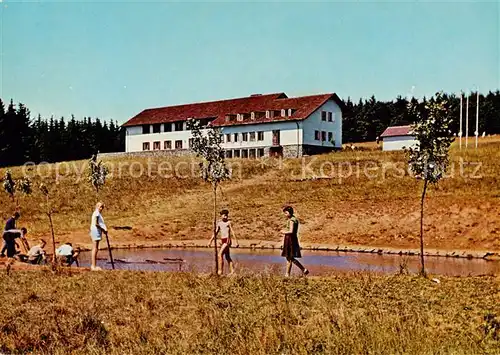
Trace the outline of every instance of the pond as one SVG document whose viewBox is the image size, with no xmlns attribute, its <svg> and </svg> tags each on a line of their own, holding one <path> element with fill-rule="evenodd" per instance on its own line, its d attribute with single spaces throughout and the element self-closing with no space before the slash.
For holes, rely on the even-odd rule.
<svg viewBox="0 0 500 355">
<path fill-rule="evenodd" d="M 164 249 L 124 249 L 112 250 L 116 269 L 146 271 L 184 271 L 209 272 L 213 270 L 214 260 L 213 250 L 208 248 Z M 404 265 L 412 273 L 418 272 L 420 263 L 418 256 L 409 256 L 313 251 L 304 251 L 301 261 L 310 271 L 312 275 L 325 275 L 339 271 L 369 271 L 392 274 L 400 271 L 400 265 Z M 500 272 L 500 261 L 489 261 L 481 259 L 472 259 L 436 257 L 426 257 L 426 269 L 428 273 L 451 276 L 468 276 L 489 275 Z M 238 274 L 259 273 L 267 273 L 280 274 L 284 273 L 285 259 L 280 256 L 280 250 L 260 250 L 238 249 L 232 248 L 231 252 Z M 98 264 L 101 268 L 111 269 L 107 250 L 100 250 Z M 90 267 L 90 252 L 83 252 L 80 256 L 80 266 Z M 298 269 L 294 266 L 293 273 L 298 275 Z M 225 272 L 227 272 L 227 264 L 225 264 Z"/>
</svg>

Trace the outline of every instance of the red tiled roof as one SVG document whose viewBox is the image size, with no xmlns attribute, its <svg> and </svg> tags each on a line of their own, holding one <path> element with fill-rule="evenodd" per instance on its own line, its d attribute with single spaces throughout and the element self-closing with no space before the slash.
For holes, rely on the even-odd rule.
<svg viewBox="0 0 500 355">
<path fill-rule="evenodd" d="M 403 126 L 394 126 L 386 128 L 386 130 L 381 134 L 381 138 L 385 137 L 402 136 L 410 136 L 412 132 L 412 126 L 410 125 L 407 125 Z"/>
<path fill-rule="evenodd" d="M 343 103 L 336 94 L 327 94 L 289 98 L 283 93 L 273 93 L 275 94 L 255 95 L 247 97 L 216 101 L 181 105 L 149 109 L 143 111 L 126 122 L 123 126 L 135 126 L 145 124 L 165 123 L 179 121 L 184 121 L 190 118 L 202 119 L 205 118 L 215 118 L 211 125 L 218 126 L 249 124 L 290 120 L 301 120 L 306 118 L 329 99 L 333 99 L 343 109 Z M 267 110 L 280 110 L 282 109 L 293 109 L 294 113 L 288 117 L 282 117 L 278 116 L 271 118 L 261 117 L 254 120 L 236 121 L 226 122 L 225 117 L 229 114 L 249 114 L 252 112 L 264 112 Z"/>
</svg>

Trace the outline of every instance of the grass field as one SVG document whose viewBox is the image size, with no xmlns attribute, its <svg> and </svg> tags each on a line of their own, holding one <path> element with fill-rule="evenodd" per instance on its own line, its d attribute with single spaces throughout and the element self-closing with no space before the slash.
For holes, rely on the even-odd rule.
<svg viewBox="0 0 500 355">
<path fill-rule="evenodd" d="M 303 242 L 413 248 L 418 247 L 419 215 L 419 201 L 422 183 L 405 172 L 405 158 L 403 152 L 381 152 L 374 143 L 358 145 L 361 149 L 298 159 L 272 160 L 231 160 L 234 176 L 231 181 L 223 184 L 222 192 L 218 197 L 222 207 L 229 207 L 238 238 L 277 241 L 284 222 L 281 209 L 284 204 L 293 204 L 302 223 L 300 233 Z M 186 157 L 109 157 L 104 160 L 114 173 L 99 196 L 109 206 L 104 214 L 108 226 L 130 226 L 131 230 L 111 230 L 112 243 L 117 246 L 138 243 L 163 243 L 175 240 L 202 239 L 210 237 L 212 210 L 211 189 L 196 176 L 196 161 Z M 468 151 L 459 152 L 457 143 L 452 147 L 450 176 L 430 189 L 426 203 L 425 232 L 426 246 L 432 248 L 500 251 L 500 137 L 480 138 L 478 151 L 474 150 L 471 138 Z M 88 226 L 96 196 L 85 178 L 86 161 L 73 162 L 24 168 L 28 175 L 35 175 L 36 186 L 42 179 L 52 187 L 52 202 L 57 212 L 53 217 L 58 242 L 67 240 L 84 245 L 89 245 Z M 31 232 L 30 238 L 46 237 L 50 235 L 41 194 L 37 191 L 31 197 L 19 197 L 23 216 L 19 224 L 26 225 Z M 14 206 L 3 192 L 0 216 L 7 218 Z M 22 175 L 23 168 L 13 168 L 15 178 Z"/>
<path fill-rule="evenodd" d="M 47 270 L 16 272 L 10 276 L 0 275 L 0 352 L 50 354 L 219 354 L 223 352 L 234 354 L 500 354 L 500 325 L 499 280 L 490 277 L 474 278 L 442 278 L 439 284 L 423 278 L 407 276 L 375 276 L 367 274 L 338 275 L 325 278 L 306 278 L 286 279 L 261 275 L 246 277 L 220 278 L 181 273 L 111 272 L 92 273 L 54 274 Z"/>
</svg>

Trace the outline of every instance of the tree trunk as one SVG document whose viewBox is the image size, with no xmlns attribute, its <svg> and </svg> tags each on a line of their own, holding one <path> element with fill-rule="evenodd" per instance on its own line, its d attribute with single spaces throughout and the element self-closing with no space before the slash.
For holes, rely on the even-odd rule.
<svg viewBox="0 0 500 355">
<path fill-rule="evenodd" d="M 426 178 L 424 181 L 424 185 L 421 199 L 421 203 L 420 234 L 420 251 L 421 267 L 420 274 L 423 276 L 427 275 L 426 274 L 425 270 L 424 257 L 424 248 L 423 229 L 424 209 L 424 205 L 425 197 L 428 181 Z"/>
<path fill-rule="evenodd" d="M 216 194 L 217 190 L 217 185 L 214 184 L 213 193 L 214 191 L 214 204 L 213 208 L 214 208 L 213 228 L 214 246 L 215 266 L 215 272 L 217 276 L 219 268 L 218 261 L 218 256 L 217 239 L 216 241 L 217 233 L 217 198 Z"/>
<path fill-rule="evenodd" d="M 47 212 L 47 213 L 49 220 L 51 230 L 53 249 L 53 268 L 56 264 L 56 255 L 55 240 L 55 236 L 52 219 L 51 216 L 51 211 Z"/>
</svg>

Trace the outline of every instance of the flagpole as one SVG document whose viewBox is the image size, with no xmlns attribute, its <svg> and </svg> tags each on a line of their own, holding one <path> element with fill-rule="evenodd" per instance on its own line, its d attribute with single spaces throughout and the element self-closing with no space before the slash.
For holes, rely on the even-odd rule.
<svg viewBox="0 0 500 355">
<path fill-rule="evenodd" d="M 460 127 L 458 135 L 459 135 L 459 143 L 460 151 L 462 148 L 462 139 L 463 131 L 462 133 L 463 127 L 462 129 L 463 113 L 463 94 L 464 93 L 460 92 L 460 123 L 459 125 Z"/>
<path fill-rule="evenodd" d="M 467 94 L 466 105 L 466 125 L 465 140 L 465 144 L 466 150 L 468 147 L 468 136 L 469 118 L 469 110 L 468 112 L 469 106 L 469 94 Z"/>
<path fill-rule="evenodd" d="M 475 147 L 477 150 L 478 144 L 479 124 L 479 91 L 477 88 L 477 95 L 476 112 L 476 132 Z"/>
</svg>

